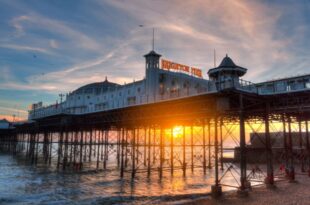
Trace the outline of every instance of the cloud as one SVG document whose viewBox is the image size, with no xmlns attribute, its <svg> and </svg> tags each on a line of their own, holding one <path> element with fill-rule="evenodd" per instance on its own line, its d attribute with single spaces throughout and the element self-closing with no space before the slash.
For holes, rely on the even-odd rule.
<svg viewBox="0 0 310 205">
<path fill-rule="evenodd" d="M 18 121 L 23 120 L 27 118 L 28 112 L 22 109 L 19 109 L 15 107 L 14 108 L 8 107 L 6 107 L 0 106 L 0 119 L 4 119 L 4 118 L 10 121 L 13 121 L 13 117 L 15 121 Z"/>
<path fill-rule="evenodd" d="M 13 122 L 19 121 L 23 121 L 27 119 L 27 116 L 22 117 L 18 116 L 6 115 L 0 114 L 0 119 L 5 119 L 11 122 L 15 121 Z"/>
<path fill-rule="evenodd" d="M 17 80 L 13 77 L 13 76 L 10 70 L 10 67 L 8 66 L 2 66 L 4 67 L 0 67 L 0 74 L 1 72 L 0 78 L 2 82 L 11 81 Z"/>
<path fill-rule="evenodd" d="M 20 16 L 16 17 L 11 20 L 11 24 L 16 30 L 15 36 L 16 35 L 18 37 L 19 37 L 25 34 L 24 28 L 22 24 L 25 21 L 29 20 L 29 17 L 25 15 Z"/>
<path fill-rule="evenodd" d="M 24 51 L 32 51 L 48 54 L 55 54 L 51 52 L 46 49 L 43 48 L 33 47 L 22 45 L 6 44 L 0 44 L 0 47 L 3 48 L 11 49 L 15 50 Z"/>
<path fill-rule="evenodd" d="M 106 3 L 122 12 L 127 13 L 130 22 L 142 21 L 145 26 L 144 28 L 133 27 L 125 38 L 120 40 L 115 37 L 110 39 L 115 45 L 109 47 L 108 51 L 102 52 L 102 46 L 82 32 L 72 29 L 63 22 L 47 18 L 38 14 L 32 14 L 15 18 L 14 23 L 16 29 L 25 30 L 23 26 L 28 21 L 27 27 L 36 26 L 55 32 L 67 38 L 71 38 L 90 49 L 98 50 L 99 56 L 84 60 L 76 59 L 73 65 L 40 75 L 28 76 L 26 83 L 11 82 L 5 83 L 6 88 L 17 89 L 44 90 L 53 92 L 68 91 L 84 84 L 103 80 L 105 75 L 109 76 L 111 80 L 124 79 L 142 78 L 144 73 L 143 59 L 138 60 L 138 56 L 142 55 L 141 48 L 145 48 L 150 42 L 150 37 L 148 33 L 153 24 L 156 28 L 156 47 L 173 60 L 203 68 L 206 74 L 207 69 L 213 66 L 213 49 L 216 48 L 218 54 L 217 59 L 221 59 L 227 53 L 233 58 L 236 63 L 249 68 L 248 75 L 244 78 L 255 79 L 261 76 L 279 61 L 288 62 L 295 56 L 286 48 L 293 42 L 285 38 L 274 39 L 276 24 L 281 15 L 281 11 L 277 11 L 257 2 L 229 1 L 224 4 L 219 1 L 192 1 L 175 4 L 174 0 L 159 4 L 152 1 L 142 2 L 133 0 L 133 4 L 125 4 L 120 1 L 98 2 L 106 7 Z M 58 48 L 59 44 L 55 39 L 49 39 L 49 47 Z M 77 52 L 72 47 L 72 53 Z M 139 44 L 144 45 L 139 48 Z"/>
<path fill-rule="evenodd" d="M 18 36 L 25 35 L 27 28 L 34 28 L 51 32 L 49 33 L 57 34 L 62 37 L 66 38 L 67 40 L 75 42 L 77 47 L 81 47 L 85 49 L 96 50 L 100 48 L 95 40 L 92 39 L 86 35 L 84 33 L 74 29 L 69 26 L 63 21 L 48 18 L 38 14 L 32 13 L 28 15 L 24 15 L 16 17 L 11 20 L 12 24 L 16 30 L 16 33 L 18 33 Z M 50 41 L 50 45 L 56 45 L 56 41 Z"/>
<path fill-rule="evenodd" d="M 287 76 L 296 73 L 307 71 L 309 63 L 307 38 L 309 33 L 308 24 L 304 22 L 295 4 L 280 4 L 257 1 L 246 1 L 204 0 L 182 1 L 175 0 L 163 1 L 149 1 L 131 0 L 129 4 L 122 1 L 97 1 L 98 5 L 94 8 L 90 6 L 82 9 L 89 15 L 78 15 L 73 18 L 60 15 L 46 14 L 38 8 L 30 7 L 17 14 L 10 22 L 16 34 L 14 41 L 1 41 L 0 46 L 21 51 L 33 51 L 50 54 L 54 52 L 57 58 L 50 57 L 47 61 L 35 65 L 38 74 L 25 75 L 23 79 L 19 79 L 6 69 L 6 77 L 0 84 L 4 89 L 13 90 L 41 90 L 44 97 L 45 92 L 52 93 L 68 92 L 88 83 L 104 80 L 106 75 L 110 81 L 121 83 L 144 78 L 144 62 L 142 55 L 151 49 L 151 28 L 155 26 L 155 49 L 166 58 L 182 63 L 202 68 L 205 78 L 208 69 L 213 67 L 213 48 L 217 51 L 218 65 L 226 53 L 239 65 L 248 68 L 248 72 L 244 79 L 258 82 L 281 75 Z M 47 69 L 49 64 L 53 62 L 53 68 Z M 140 23 L 145 27 L 139 28 Z"/>
<path fill-rule="evenodd" d="M 59 45 L 57 41 L 53 39 L 52 38 L 49 42 L 49 44 L 51 48 L 55 48 L 55 49 L 59 48 Z"/>
<path fill-rule="evenodd" d="M 281 37 L 275 38 L 278 34 L 278 23 L 285 13 L 287 8 L 279 7 L 276 5 L 254 1 L 217 1 L 205 0 L 185 1 L 181 2 L 172 0 L 159 3 L 156 1 L 143 1 L 133 0 L 130 4 L 126 4 L 121 1 L 108 1 L 110 5 L 125 12 L 130 16 L 150 27 L 154 26 L 156 28 L 158 35 L 157 47 L 163 47 L 166 51 L 170 51 L 169 55 L 175 56 L 178 61 L 185 61 L 192 64 L 196 63 L 205 68 L 210 68 L 213 64 L 212 48 L 216 48 L 220 60 L 227 53 L 233 58 L 236 63 L 249 68 L 249 72 L 244 78 L 260 80 L 264 80 L 267 71 L 271 77 L 285 67 L 279 67 L 279 62 L 284 65 L 296 59 L 296 54 L 291 49 L 294 44 L 294 39 L 300 37 L 300 31 L 289 37 L 282 35 Z M 206 58 L 197 57 L 205 54 Z M 200 61 L 201 62 L 193 62 L 194 58 Z"/>
<path fill-rule="evenodd" d="M 28 112 L 27 111 L 15 108 L 3 107 L 0 106 L 0 112 L 11 112 L 18 113 L 27 114 Z"/>
</svg>

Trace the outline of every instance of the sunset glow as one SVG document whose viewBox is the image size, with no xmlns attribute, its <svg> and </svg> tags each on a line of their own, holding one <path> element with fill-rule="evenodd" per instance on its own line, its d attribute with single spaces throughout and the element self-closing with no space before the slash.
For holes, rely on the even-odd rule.
<svg viewBox="0 0 310 205">
<path fill-rule="evenodd" d="M 172 133 L 173 131 L 173 137 L 175 138 L 179 138 L 183 136 L 183 127 L 181 126 L 176 126 L 174 127 Z"/>
</svg>

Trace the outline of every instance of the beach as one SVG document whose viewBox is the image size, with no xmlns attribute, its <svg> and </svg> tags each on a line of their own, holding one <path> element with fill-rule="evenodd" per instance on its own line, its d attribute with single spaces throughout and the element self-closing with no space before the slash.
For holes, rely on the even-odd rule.
<svg viewBox="0 0 310 205">
<path fill-rule="evenodd" d="M 307 175 L 296 175 L 296 182 L 292 183 L 285 181 L 277 182 L 275 188 L 269 189 L 264 186 L 258 187 L 253 187 L 248 196 L 246 197 L 242 197 L 238 196 L 236 191 L 231 191 L 223 194 L 222 198 L 216 199 L 212 199 L 210 196 L 194 200 L 187 200 L 174 203 L 172 204 L 193 205 L 213 205 L 217 204 L 222 205 L 238 205 L 242 204 L 251 205 L 259 205 L 263 204 L 267 205 L 271 204 L 276 205 L 305 205 L 310 204 L 310 193 L 309 195 L 310 187 L 310 177 Z"/>
</svg>

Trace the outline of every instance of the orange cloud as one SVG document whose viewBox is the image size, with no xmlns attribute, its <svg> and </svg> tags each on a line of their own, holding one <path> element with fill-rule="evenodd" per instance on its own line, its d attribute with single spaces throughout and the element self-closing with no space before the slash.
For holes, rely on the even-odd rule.
<svg viewBox="0 0 310 205">
<path fill-rule="evenodd" d="M 11 122 L 23 121 L 27 119 L 24 118 L 15 116 L 14 118 L 12 115 L 1 115 L 0 113 L 0 119 L 5 119 Z"/>
</svg>

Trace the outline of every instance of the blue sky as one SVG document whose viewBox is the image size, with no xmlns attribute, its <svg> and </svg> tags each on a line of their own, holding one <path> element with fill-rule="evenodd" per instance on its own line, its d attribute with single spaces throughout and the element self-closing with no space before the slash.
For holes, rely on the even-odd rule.
<svg viewBox="0 0 310 205">
<path fill-rule="evenodd" d="M 177 0 L 94 0 L 84 1 L 78 0 L 54 1 L 26 0 L 0 0 L 0 117 L 7 117 L 15 114 L 22 118 L 26 118 L 28 105 L 33 102 L 42 101 L 47 104 L 56 102 L 59 93 L 66 93 L 88 83 L 103 81 L 107 75 L 108 79 L 119 83 L 130 82 L 144 77 L 144 60 L 142 56 L 151 49 L 152 26 L 156 28 L 155 48 L 164 58 L 203 69 L 205 78 L 207 70 L 213 66 L 213 48 L 217 50 L 217 65 L 227 52 L 238 65 L 248 68 L 248 72 L 244 79 L 256 82 L 306 73 L 310 73 L 310 64 L 309 53 L 310 43 L 308 39 L 310 35 L 310 1 L 306 0 L 290 1 L 279 0 L 271 1 L 263 0 L 259 1 L 200 0 L 185 1 Z M 141 23 L 145 27 L 138 27 Z"/>
</svg>

